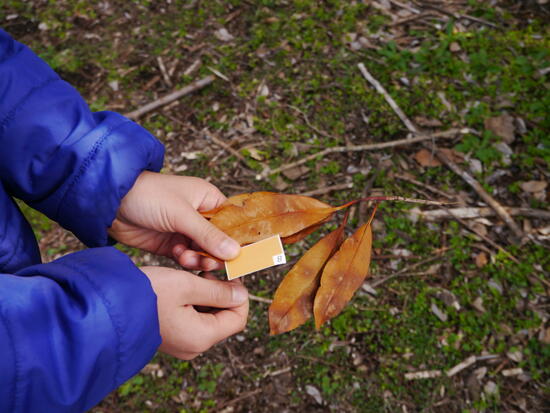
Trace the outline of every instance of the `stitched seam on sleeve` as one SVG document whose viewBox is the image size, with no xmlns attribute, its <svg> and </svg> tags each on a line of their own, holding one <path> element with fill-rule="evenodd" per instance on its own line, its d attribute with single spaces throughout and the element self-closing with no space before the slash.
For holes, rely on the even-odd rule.
<svg viewBox="0 0 550 413">
<path fill-rule="evenodd" d="M 9 123 L 15 119 L 16 112 L 28 101 L 33 94 L 42 89 L 51 83 L 62 80 L 59 78 L 49 78 L 37 86 L 31 88 L 29 92 L 11 109 L 0 123 L 0 136 L 2 136 L 4 129 Z"/>
<path fill-rule="evenodd" d="M 77 272 L 85 278 L 93 288 L 102 301 L 106 309 L 107 313 L 115 331 L 117 339 L 116 350 L 116 366 L 115 370 L 113 388 L 117 386 L 120 382 L 119 377 L 121 365 L 122 355 L 121 345 L 122 341 L 122 332 L 120 326 L 116 323 L 112 313 L 113 306 L 111 303 L 103 293 L 99 286 L 92 279 L 88 274 L 76 267 L 64 263 L 62 264 L 57 264 L 64 266 Z"/>
<path fill-rule="evenodd" d="M 88 168 L 103 145 L 109 135 L 110 135 L 117 129 L 131 122 L 127 120 L 115 126 L 111 126 L 95 143 L 90 151 L 88 155 L 80 167 L 78 173 L 72 180 L 65 190 L 62 196 L 55 213 L 54 217 L 58 217 L 61 208 L 64 203 L 65 198 L 66 198 L 72 189 L 80 180 L 85 173 Z"/>
<path fill-rule="evenodd" d="M 11 348 L 14 355 L 13 366 L 15 374 L 15 379 L 13 385 L 12 384 L 13 390 L 10 392 L 13 396 L 11 402 L 7 411 L 15 411 L 16 409 L 17 389 L 18 391 L 17 385 L 21 379 L 20 365 L 18 355 L 14 341 L 14 338 L 11 329 L 11 325 L 5 316 L 4 316 L 0 310 L 0 318 L 3 322 L 6 327 L 7 332 L 10 343 Z"/>
</svg>

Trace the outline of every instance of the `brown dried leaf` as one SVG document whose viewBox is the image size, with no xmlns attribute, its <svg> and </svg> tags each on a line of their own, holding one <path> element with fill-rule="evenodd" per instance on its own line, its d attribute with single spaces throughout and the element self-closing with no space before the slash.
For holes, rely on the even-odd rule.
<svg viewBox="0 0 550 413">
<path fill-rule="evenodd" d="M 321 222 L 328 218 L 336 211 L 346 206 L 334 207 L 310 197 L 295 195 L 290 195 L 268 192 L 255 192 L 245 197 L 245 193 L 241 197 L 226 203 L 220 210 L 203 212 L 203 216 L 211 216 L 211 222 L 242 245 L 258 241 L 273 235 L 278 234 L 283 238 L 291 236 L 303 230 Z"/>
<path fill-rule="evenodd" d="M 440 148 L 439 150 L 445 154 L 445 156 L 455 163 L 463 163 L 465 159 L 464 154 L 461 153 L 451 148 Z"/>
<path fill-rule="evenodd" d="M 539 192 L 545 190 L 548 185 L 547 182 L 543 181 L 537 181 L 534 180 L 530 181 L 524 182 L 520 185 L 523 191 L 533 193 Z"/>
<path fill-rule="evenodd" d="M 322 271 L 327 261 L 341 244 L 347 219 L 346 218 L 340 227 L 323 238 L 310 248 L 292 268 L 285 277 L 276 291 L 269 312 L 270 335 L 274 335 L 289 331 L 301 325 L 307 321 L 313 312 L 313 305 L 315 294 L 318 288 Z"/>
<path fill-rule="evenodd" d="M 484 124 L 485 128 L 503 139 L 507 144 L 511 144 L 515 139 L 515 131 L 514 118 L 507 114 L 502 114 L 502 115 L 495 117 L 485 119 Z"/>
<path fill-rule="evenodd" d="M 488 259 L 486 253 L 482 251 L 475 257 L 475 263 L 478 268 L 481 268 L 488 264 Z"/>
<path fill-rule="evenodd" d="M 325 266 L 321 277 L 320 286 L 317 292 L 314 303 L 314 310 L 315 324 L 317 329 L 328 320 L 338 315 L 356 291 L 362 284 L 368 273 L 371 258 L 372 242 L 372 229 L 371 224 L 376 211 L 375 207 L 369 220 L 354 233 L 352 237 L 346 239 L 340 248 Z"/>
<path fill-rule="evenodd" d="M 431 167 L 440 166 L 441 162 L 435 157 L 435 154 L 433 154 L 429 151 L 426 149 L 421 149 L 413 156 L 416 161 L 422 166 L 427 167 Z"/>
</svg>

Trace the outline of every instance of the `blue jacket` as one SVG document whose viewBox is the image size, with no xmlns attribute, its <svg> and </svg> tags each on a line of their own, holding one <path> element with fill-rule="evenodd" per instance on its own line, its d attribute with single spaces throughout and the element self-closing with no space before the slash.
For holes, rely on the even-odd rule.
<svg viewBox="0 0 550 413">
<path fill-rule="evenodd" d="M 160 343 L 156 297 L 147 278 L 125 255 L 108 245 L 107 229 L 113 220 L 121 199 L 131 187 L 142 170 L 160 170 L 163 158 L 163 146 L 144 129 L 120 115 L 112 112 L 92 113 L 78 93 L 32 52 L 0 29 L 0 412 L 80 412 L 88 409 L 137 372 L 150 360 Z M 70 230 L 89 247 L 97 247 L 68 255 L 49 264 L 42 264 L 34 235 L 12 198 L 18 198 Z"/>
</svg>

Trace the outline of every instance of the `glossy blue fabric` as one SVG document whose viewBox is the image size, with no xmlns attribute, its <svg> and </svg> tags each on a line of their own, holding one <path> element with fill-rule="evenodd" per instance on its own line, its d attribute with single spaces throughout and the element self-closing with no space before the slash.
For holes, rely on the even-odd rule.
<svg viewBox="0 0 550 413">
<path fill-rule="evenodd" d="M 144 129 L 120 115 L 112 112 L 92 113 L 76 90 L 64 81 L 31 51 L 0 29 L 0 412 L 82 412 L 96 404 L 111 391 L 140 370 L 151 358 L 160 343 L 156 297 L 147 278 L 125 255 L 108 245 L 107 229 L 112 222 L 121 200 L 142 170 L 160 170 L 163 157 L 163 146 Z M 79 239 L 92 248 L 68 255 L 51 263 L 41 264 L 36 241 L 30 227 L 21 214 L 13 198 L 18 198 L 47 215 L 75 234 Z"/>
</svg>

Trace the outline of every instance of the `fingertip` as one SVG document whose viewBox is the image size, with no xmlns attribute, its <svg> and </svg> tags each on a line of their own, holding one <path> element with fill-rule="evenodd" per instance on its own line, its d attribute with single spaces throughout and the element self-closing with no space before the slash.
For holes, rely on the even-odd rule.
<svg viewBox="0 0 550 413">
<path fill-rule="evenodd" d="M 204 258 L 201 263 L 204 271 L 212 271 L 220 269 L 222 267 L 221 263 L 217 262 L 217 261 L 210 258 Z"/>
<path fill-rule="evenodd" d="M 173 256 L 177 259 L 184 253 L 185 249 L 184 245 L 178 244 L 173 247 L 172 252 Z"/>
<path fill-rule="evenodd" d="M 234 239 L 227 237 L 218 245 L 219 256 L 226 260 L 231 260 L 235 258 L 239 255 L 240 251 L 240 246 Z"/>
</svg>

